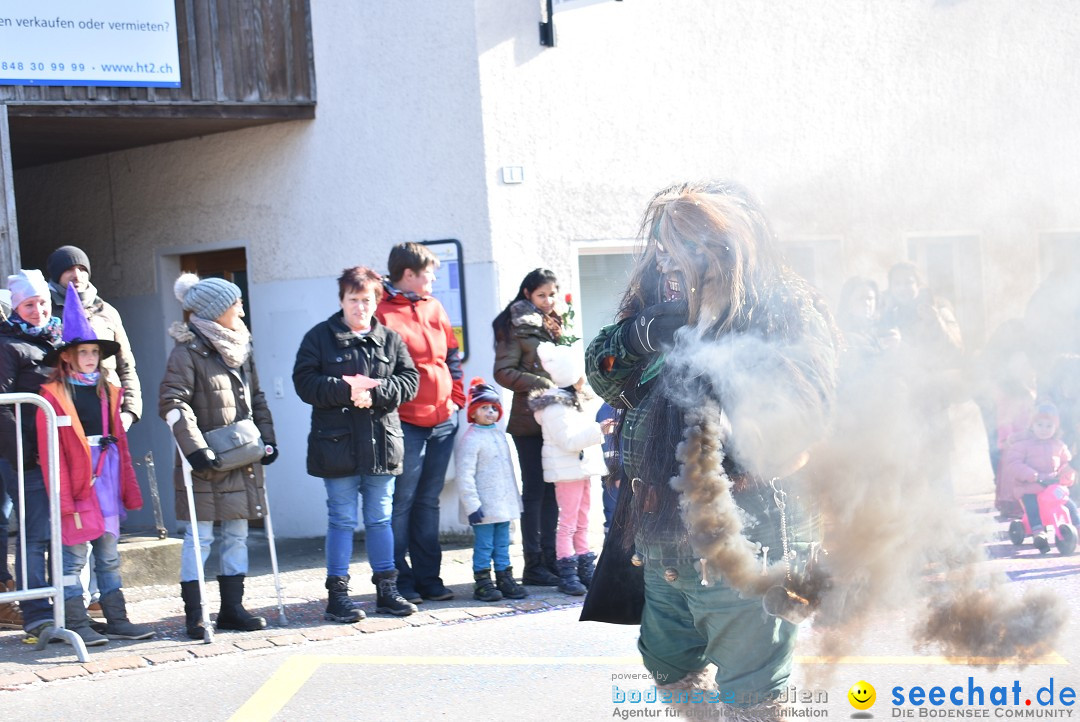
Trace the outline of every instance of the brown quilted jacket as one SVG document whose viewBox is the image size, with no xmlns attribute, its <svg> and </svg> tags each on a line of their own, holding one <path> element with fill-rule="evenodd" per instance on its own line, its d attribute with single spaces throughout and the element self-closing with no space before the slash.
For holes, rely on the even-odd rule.
<svg viewBox="0 0 1080 722">
<path fill-rule="evenodd" d="M 172 430 L 185 456 L 208 446 L 202 433 L 233 423 L 247 416 L 250 408 L 264 443 L 277 445 L 271 417 L 250 356 L 240 369 L 229 368 L 214 347 L 194 329 L 183 323 L 175 323 L 168 332 L 177 342 L 169 357 L 159 393 L 159 415 L 163 420 L 172 409 L 180 409 L 182 416 Z M 201 521 L 263 518 L 266 512 L 263 465 L 256 464 L 229 471 L 192 472 L 196 517 Z M 182 520 L 190 520 L 180 460 L 178 455 L 175 460 L 174 485 L 176 492 L 176 517 Z"/>
</svg>

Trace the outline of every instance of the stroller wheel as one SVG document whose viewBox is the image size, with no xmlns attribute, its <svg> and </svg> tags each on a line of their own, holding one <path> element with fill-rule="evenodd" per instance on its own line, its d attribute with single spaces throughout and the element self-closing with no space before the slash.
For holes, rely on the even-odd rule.
<svg viewBox="0 0 1080 722">
<path fill-rule="evenodd" d="M 1013 545 L 1019 546 L 1023 544 L 1026 535 L 1023 522 L 1014 520 L 1009 524 L 1008 534 L 1009 538 Z"/>
<path fill-rule="evenodd" d="M 1056 546 L 1059 552 L 1063 556 L 1067 556 L 1072 554 L 1075 550 L 1077 546 L 1077 533 L 1074 527 L 1069 524 L 1061 524 L 1058 528 L 1058 537 L 1056 541 Z"/>
<path fill-rule="evenodd" d="M 1047 540 L 1045 532 L 1037 532 L 1033 534 L 1033 543 L 1040 553 L 1040 554 L 1044 555 L 1048 553 L 1050 549 L 1049 541 Z"/>
</svg>

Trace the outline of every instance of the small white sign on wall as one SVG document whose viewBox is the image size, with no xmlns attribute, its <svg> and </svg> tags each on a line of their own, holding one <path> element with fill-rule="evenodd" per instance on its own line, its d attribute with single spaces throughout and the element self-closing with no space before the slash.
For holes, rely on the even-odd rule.
<svg viewBox="0 0 1080 722">
<path fill-rule="evenodd" d="M 181 87 L 174 0 L 0 0 L 0 85 L 122 86 L 127 87 Z"/>
</svg>

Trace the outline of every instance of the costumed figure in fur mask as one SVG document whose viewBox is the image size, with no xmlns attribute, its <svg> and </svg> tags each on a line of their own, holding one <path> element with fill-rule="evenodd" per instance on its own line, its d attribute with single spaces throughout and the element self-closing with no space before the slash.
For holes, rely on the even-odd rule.
<svg viewBox="0 0 1080 722">
<path fill-rule="evenodd" d="M 714 700 L 731 705 L 728 716 L 767 719 L 778 713 L 775 699 L 790 677 L 798 621 L 810 614 L 827 580 L 819 562 L 819 524 L 807 492 L 807 462 L 828 429 L 835 390 L 836 338 L 832 321 L 808 283 L 782 265 L 773 236 L 757 203 L 736 183 L 714 182 L 673 186 L 654 196 L 641 223 L 645 246 L 621 305 L 618 323 L 603 328 L 586 353 L 588 380 L 595 391 L 620 412 L 618 439 L 624 477 L 615 517 L 582 618 L 636 623 L 637 608 L 626 614 L 627 581 L 644 572 L 639 645 L 645 665 L 658 682 L 677 688 L 712 688 L 706 666 L 716 665 Z M 620 619 L 606 618 L 606 609 L 619 609 Z"/>
</svg>

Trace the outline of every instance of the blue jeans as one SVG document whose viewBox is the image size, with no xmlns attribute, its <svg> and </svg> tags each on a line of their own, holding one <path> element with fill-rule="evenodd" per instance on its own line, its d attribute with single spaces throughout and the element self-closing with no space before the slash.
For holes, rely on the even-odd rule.
<svg viewBox="0 0 1080 722">
<path fill-rule="evenodd" d="M 220 522 L 221 537 L 219 546 L 221 575 L 225 576 L 246 575 L 248 568 L 248 551 L 247 547 L 248 519 L 235 519 Z M 195 581 L 198 577 L 194 545 L 190 522 L 186 522 L 182 550 L 180 576 L 180 582 Z M 205 565 L 210 553 L 214 538 L 214 521 L 198 521 L 198 527 L 201 555 L 205 574 Z"/>
<path fill-rule="evenodd" d="M 369 562 L 374 573 L 394 570 L 393 552 L 394 543 L 391 525 L 395 479 L 390 475 L 354 475 L 340 478 L 324 478 L 327 495 L 328 525 L 326 537 L 326 563 L 328 576 L 348 576 L 353 544 L 353 535 L 358 519 L 358 493 L 362 496 L 365 539 Z"/>
<path fill-rule="evenodd" d="M 120 589 L 122 585 L 119 571 L 120 563 L 117 545 L 118 538 L 107 532 L 90 543 L 94 560 L 94 575 L 99 593 L 105 595 Z M 88 555 L 86 542 L 81 544 L 63 546 L 63 569 L 65 576 L 74 575 L 75 583 L 64 587 L 64 600 L 83 596 L 83 588 L 79 576 L 87 562 Z"/>
<path fill-rule="evenodd" d="M 474 534 L 473 567 L 474 572 L 481 572 L 490 569 L 493 562 L 495 571 L 503 571 L 510 566 L 509 548 L 510 532 L 510 522 L 499 522 L 495 523 L 473 525 Z"/>
<path fill-rule="evenodd" d="M 18 588 L 41 588 L 49 585 L 49 576 L 47 572 L 46 559 L 50 538 L 49 503 L 41 468 L 24 471 L 25 505 L 25 518 L 22 525 L 25 530 L 27 579 L 22 578 L 21 551 L 16 543 L 15 577 Z M 24 629 L 30 630 L 42 622 L 53 620 L 52 602 L 48 599 L 33 599 L 19 602 L 24 621 Z M 16 472 L 5 479 L 8 493 L 17 507 L 19 496 Z"/>
<path fill-rule="evenodd" d="M 402 423 L 404 442 L 404 470 L 397 480 L 394 494 L 392 524 L 394 543 L 394 563 L 399 573 L 398 586 L 403 596 L 408 597 L 414 592 L 423 593 L 440 589 L 443 585 L 440 575 L 441 559 L 441 547 L 439 541 L 439 497 L 444 486 L 447 468 L 453 449 L 457 427 L 457 416 L 453 413 L 447 421 L 430 428 Z"/>
</svg>

